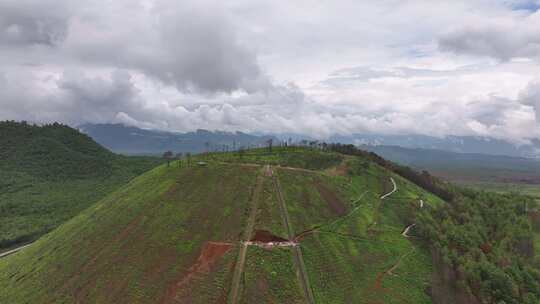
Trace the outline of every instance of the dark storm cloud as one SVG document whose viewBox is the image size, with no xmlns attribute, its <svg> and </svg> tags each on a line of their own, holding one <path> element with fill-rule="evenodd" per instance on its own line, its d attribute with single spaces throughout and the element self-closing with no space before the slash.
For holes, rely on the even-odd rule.
<svg viewBox="0 0 540 304">
<path fill-rule="evenodd" d="M 73 71 L 69 72 L 65 72 L 57 82 L 60 93 L 55 98 L 62 100 L 65 108 L 62 112 L 73 113 L 78 113 L 78 117 L 71 118 L 76 121 L 102 121 L 104 122 L 114 120 L 117 114 L 122 111 L 129 112 L 137 111 L 142 105 L 139 101 L 139 91 L 132 82 L 130 74 L 124 71 L 114 71 L 108 79 L 101 77 L 90 77 L 86 76 L 79 71 Z"/>
<path fill-rule="evenodd" d="M 540 81 L 536 81 L 536 82 L 529 83 L 525 89 L 521 92 L 520 96 L 520 100 L 521 100 L 523 104 L 531 106 L 535 111 L 536 118 L 539 122 L 540 120 Z"/>
<path fill-rule="evenodd" d="M 507 60 L 518 57 L 540 58 L 540 13 L 538 12 L 517 21 L 512 20 L 503 22 L 498 22 L 494 21 L 481 24 L 466 25 L 442 35 L 438 40 L 439 48 L 444 51 L 460 54 L 487 56 L 502 60 Z"/>
<path fill-rule="evenodd" d="M 5 0 L 0 3 L 0 45 L 42 45 L 53 46 L 62 42 L 66 37 L 68 26 L 67 13 L 68 7 L 62 3 L 57 7 L 58 1 L 45 0 L 38 3 L 24 0 L 20 1 Z"/>
<path fill-rule="evenodd" d="M 266 85 L 265 80 L 261 78 L 261 72 L 256 60 L 255 54 L 244 45 L 238 41 L 231 22 L 219 6 L 207 7 L 194 2 L 188 3 L 188 5 L 178 6 L 176 2 L 167 1 L 156 7 L 159 35 L 165 55 L 160 64 L 153 64 L 154 60 L 145 60 L 133 63 L 163 80 L 173 83 L 180 89 L 199 89 L 207 92 L 224 91 L 228 92 L 241 89 L 251 92 L 257 91 Z"/>
<path fill-rule="evenodd" d="M 71 70 L 62 74 L 58 80 L 49 79 L 50 85 L 56 85 L 58 89 L 43 92 L 43 88 L 39 88 L 39 79 L 26 71 L 9 72 L 10 77 L 5 77 L 6 73 L 0 74 L 0 119 L 18 119 L 34 121 L 61 121 L 73 124 L 84 122 L 104 122 L 113 121 L 119 112 L 125 111 L 130 112 L 141 112 L 141 106 L 138 89 L 135 88 L 128 73 L 124 71 L 115 71 L 106 77 L 88 77 L 78 70 Z"/>
<path fill-rule="evenodd" d="M 46 63 L 88 65 L 137 70 L 168 84 L 176 86 L 180 91 L 209 94 L 240 90 L 251 92 L 266 89 L 270 84 L 258 65 L 255 52 L 237 37 L 234 22 L 220 2 L 210 1 L 178 1 L 163 0 L 155 1 L 152 8 L 144 8 L 140 2 L 122 1 L 107 2 L 99 0 L 90 2 L 76 3 L 70 0 L 20 1 L 9 0 L 0 4 L 0 44 L 6 46 L 5 52 L 13 59 L 19 59 L 19 64 L 30 62 L 34 64 Z M 54 46 L 55 50 L 33 51 L 23 55 L 17 53 L 19 47 L 30 45 Z"/>
<path fill-rule="evenodd" d="M 142 10 L 138 7 L 133 8 L 131 3 L 117 4 L 110 15 L 80 19 L 71 29 L 70 39 L 66 42 L 66 50 L 74 57 L 86 62 L 142 71 L 145 75 L 154 77 L 168 84 L 176 86 L 180 91 L 209 94 L 239 90 L 254 92 L 265 88 L 269 83 L 260 70 L 255 53 L 239 40 L 236 34 L 233 22 L 222 5 L 213 1 L 182 1 L 179 5 L 177 1 L 162 0 L 156 2 L 151 10 Z M 116 16 L 123 13 L 133 18 L 122 20 Z M 108 34 L 111 30 L 115 31 L 114 35 Z M 93 41 L 83 41 L 89 38 Z M 94 14 L 102 13 L 98 10 Z"/>
</svg>

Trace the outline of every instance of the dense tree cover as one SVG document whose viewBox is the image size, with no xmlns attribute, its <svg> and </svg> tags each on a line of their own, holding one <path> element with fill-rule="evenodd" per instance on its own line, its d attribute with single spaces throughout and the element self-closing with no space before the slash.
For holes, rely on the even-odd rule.
<svg viewBox="0 0 540 304">
<path fill-rule="evenodd" d="M 67 126 L 56 123 L 42 126 L 32 125 L 22 122 L 5 121 L 0 123 L 0 249 L 31 241 L 48 232 L 115 189 L 161 162 L 158 158 L 142 157 L 128 157 L 114 154 L 97 144 L 89 137 Z"/>
<path fill-rule="evenodd" d="M 534 260 L 533 230 L 529 221 L 527 209 L 533 202 L 530 198 L 513 194 L 498 194 L 487 192 L 461 189 L 456 197 L 451 203 L 445 204 L 436 209 L 424 208 L 418 216 L 418 229 L 421 235 L 428 239 L 437 253 L 441 255 L 445 264 L 451 267 L 459 281 L 458 286 L 465 289 L 483 303 L 540 303 L 540 271 Z"/>
<path fill-rule="evenodd" d="M 386 160 L 374 153 L 361 150 L 352 145 L 330 144 L 325 148 L 344 154 L 360 156 L 378 164 L 409 180 L 444 199 L 447 203 L 435 208 L 422 208 L 417 216 L 417 231 L 432 247 L 436 254 L 442 257 L 444 267 L 448 267 L 452 273 L 445 283 L 455 285 L 457 290 L 462 290 L 472 295 L 481 303 L 540 303 L 540 261 L 535 259 L 534 232 L 529 217 L 535 202 L 531 197 L 521 196 L 515 193 L 501 194 L 455 187 L 441 181 L 424 171 L 419 173 L 412 169 Z M 537 223 L 532 223 L 540 227 L 540 216 Z M 456 278 L 458 282 L 450 282 Z"/>
<path fill-rule="evenodd" d="M 68 178 L 84 178 L 110 175 L 112 171 L 111 163 L 120 157 L 116 155 L 97 144 L 89 137 L 68 126 L 56 123 L 42 126 L 32 125 L 22 122 L 5 121 L 0 123 L 0 170 L 14 170 L 27 173 L 42 178 L 60 180 Z"/>
</svg>

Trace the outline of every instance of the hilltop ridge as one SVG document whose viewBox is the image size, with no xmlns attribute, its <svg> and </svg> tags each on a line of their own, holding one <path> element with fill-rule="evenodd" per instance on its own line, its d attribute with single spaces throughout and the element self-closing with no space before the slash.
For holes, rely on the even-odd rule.
<svg viewBox="0 0 540 304">
<path fill-rule="evenodd" d="M 5 121 L 0 123 L 0 251 L 6 248 L 32 241 L 61 224 L 132 178 L 160 163 L 160 159 L 139 157 L 135 158 L 116 155 L 95 142 L 88 136 L 70 127 L 58 123 L 40 126 L 17 122 Z"/>
</svg>

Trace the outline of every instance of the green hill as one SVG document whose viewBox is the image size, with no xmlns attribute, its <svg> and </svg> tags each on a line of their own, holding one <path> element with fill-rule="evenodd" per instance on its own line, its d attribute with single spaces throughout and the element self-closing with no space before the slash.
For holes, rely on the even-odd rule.
<svg viewBox="0 0 540 304">
<path fill-rule="evenodd" d="M 489 243 L 494 252 L 507 255 L 510 264 L 523 265 L 508 269 L 472 246 L 470 260 L 463 261 L 452 251 L 463 249 L 454 245 L 456 235 L 446 233 L 442 228 L 465 233 L 461 240 L 476 246 L 468 237 L 484 228 L 460 225 L 459 212 L 453 209 L 453 204 L 467 210 L 457 202 L 461 192 L 432 178 L 426 173 L 421 174 L 385 161 L 377 156 L 345 146 L 331 146 L 327 152 L 296 147 L 248 150 L 237 153 L 220 153 L 196 156 L 191 159 L 160 166 L 136 178 L 23 250 L 0 260 L 0 303 L 423 303 L 453 303 L 454 284 L 491 286 L 486 295 L 464 290 L 458 292 L 470 295 L 466 303 L 474 303 L 475 296 L 496 301 L 499 294 L 497 282 L 504 278 L 520 292 L 506 298 L 506 303 L 525 303 L 521 299 L 535 300 L 537 281 L 530 257 L 514 255 L 507 248 L 510 241 L 522 238 L 524 247 L 531 231 L 526 229 L 527 216 L 510 202 L 499 211 L 508 219 L 503 226 L 491 227 L 499 232 L 492 240 L 507 240 Z M 455 282 L 449 282 L 446 277 L 431 277 L 444 267 L 447 274 L 455 272 L 453 266 L 470 265 L 475 257 L 481 258 L 483 267 L 498 277 L 477 277 L 459 268 Z M 492 218 L 499 212 L 476 212 L 474 222 Z M 506 223 L 525 218 L 523 229 L 514 230 Z M 452 203 L 446 203 L 426 188 L 452 199 Z M 475 198 L 469 197 L 467 202 L 475 208 Z M 440 219 L 445 209 L 449 219 Z"/>
<path fill-rule="evenodd" d="M 149 158 L 137 158 L 120 156 L 112 153 L 94 142 L 91 138 L 69 127 L 58 124 L 38 126 L 14 122 L 0 122 L 0 250 L 22 243 L 31 241 L 61 224 L 131 179 L 157 165 L 160 160 Z"/>
</svg>

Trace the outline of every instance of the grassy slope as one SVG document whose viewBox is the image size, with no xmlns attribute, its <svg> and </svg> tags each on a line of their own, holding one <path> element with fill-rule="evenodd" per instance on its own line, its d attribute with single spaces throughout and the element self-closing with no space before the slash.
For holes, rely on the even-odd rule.
<svg viewBox="0 0 540 304">
<path fill-rule="evenodd" d="M 403 228 L 414 221 L 414 210 L 419 207 L 419 198 L 426 200 L 426 205 L 440 203 L 440 200 L 397 176 L 393 176 L 398 185 L 398 191 L 381 203 L 378 197 L 391 189 L 383 182 L 389 178 L 388 172 L 373 164 L 366 171 L 348 177 L 323 175 L 319 173 L 309 173 L 283 169 L 279 170 L 289 211 L 296 233 L 320 226 L 320 232 L 306 235 L 301 242 L 305 262 L 317 303 L 403 303 L 407 301 L 414 303 L 430 303 L 430 298 L 423 290 L 428 286 L 431 268 L 431 258 L 428 250 L 420 244 L 416 244 L 400 235 Z M 345 213 L 355 210 L 350 216 L 341 217 L 333 212 L 315 185 L 321 181 L 345 206 Z M 401 259 L 399 266 L 393 272 L 396 276 L 384 274 Z"/>
<path fill-rule="evenodd" d="M 292 251 L 288 248 L 276 248 L 269 250 L 252 246 L 248 248 L 243 280 L 242 291 L 240 299 L 240 303 L 304 303 L 304 297 L 296 275 L 292 257 Z M 265 230 L 276 236 L 287 239 L 287 231 L 280 213 L 276 191 L 271 177 L 265 177 L 263 181 L 262 196 L 261 194 L 254 230 Z"/>
<path fill-rule="evenodd" d="M 19 303 L 51 302 L 60 303 L 71 303 L 77 301 L 85 303 L 154 303 L 156 299 L 173 300 L 172 298 L 192 297 L 195 303 L 213 302 L 226 296 L 236 252 L 234 244 L 221 258 L 216 256 L 208 271 L 196 262 L 206 241 L 227 242 L 235 244 L 241 233 L 248 202 L 257 169 L 241 166 L 213 165 L 208 168 L 168 168 L 161 166 L 136 179 L 46 236 L 24 251 L 0 260 L 0 302 Z M 189 272 L 194 274 L 185 281 Z"/>
<path fill-rule="evenodd" d="M 244 279 L 245 284 L 243 293 L 240 303 L 304 303 L 304 297 L 295 273 L 295 269 L 292 260 L 292 254 L 290 249 L 286 248 L 276 248 L 269 250 L 253 246 L 248 249 Z"/>
<path fill-rule="evenodd" d="M 429 281 L 431 261 L 427 250 L 421 245 L 400 235 L 404 226 L 414 221 L 414 213 L 421 198 L 428 205 L 441 203 L 437 198 L 372 163 L 365 169 L 359 169 L 359 160 L 331 153 L 325 154 L 315 151 L 275 149 L 272 155 L 261 149 L 246 152 L 241 161 L 235 153 L 195 157 L 193 161 L 209 159 L 209 167 L 171 168 L 160 167 L 136 179 L 23 251 L 0 261 L 0 303 L 9 299 L 11 303 L 30 303 L 35 300 L 60 302 L 112 302 L 145 303 L 156 299 L 185 300 L 189 296 L 194 303 L 211 303 L 224 300 L 229 289 L 233 266 L 238 251 L 236 246 L 249 210 L 249 201 L 259 167 L 228 165 L 221 161 L 269 163 L 324 170 L 316 172 L 278 168 L 274 170 L 280 180 L 294 231 L 298 233 L 319 226 L 319 232 L 304 236 L 300 242 L 316 303 L 430 303 L 429 297 L 423 292 Z M 254 300 L 278 303 L 300 302 L 303 297 L 288 248 L 268 250 L 249 246 L 243 280 L 241 301 L 248 303 Z M 269 178 L 265 178 L 255 229 L 264 229 L 280 236 L 287 235 L 278 210 L 276 195 Z M 205 271 L 193 271 L 206 241 L 230 242 L 232 246 Z M 382 203 L 378 196 L 391 190 L 390 175 L 397 181 L 399 190 Z M 399 266 L 391 272 L 397 276 L 384 274 L 400 260 Z M 185 282 L 189 268 L 196 274 Z M 348 165 L 330 169 L 344 160 Z"/>
<path fill-rule="evenodd" d="M 16 123 L 0 122 L 0 250 L 22 243 L 31 241 L 53 229 L 128 181 L 160 163 L 160 159 L 140 157 L 127 157 L 116 155 L 102 148 L 85 135 L 79 133 L 75 130 L 65 126 L 55 125 L 40 127 Z"/>
</svg>

